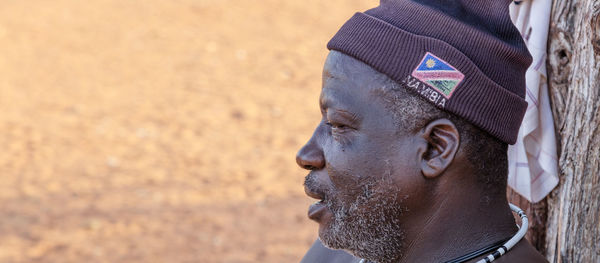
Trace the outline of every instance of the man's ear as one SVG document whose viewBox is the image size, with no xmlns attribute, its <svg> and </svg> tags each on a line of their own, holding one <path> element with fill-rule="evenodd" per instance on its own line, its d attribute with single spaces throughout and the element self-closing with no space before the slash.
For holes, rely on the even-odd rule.
<svg viewBox="0 0 600 263">
<path fill-rule="evenodd" d="M 427 142 L 427 146 L 425 150 L 420 152 L 421 168 L 423 175 L 428 178 L 433 178 L 443 173 L 451 164 L 459 147 L 460 141 L 459 133 L 455 125 L 449 119 L 438 119 L 429 123 L 422 131 L 421 137 Z"/>
</svg>

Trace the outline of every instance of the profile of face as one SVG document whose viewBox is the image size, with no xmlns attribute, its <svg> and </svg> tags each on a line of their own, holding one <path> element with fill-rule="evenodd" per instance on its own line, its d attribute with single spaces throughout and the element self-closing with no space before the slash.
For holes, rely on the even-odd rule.
<svg viewBox="0 0 600 263">
<path fill-rule="evenodd" d="M 322 117 L 311 138 L 299 151 L 296 158 L 298 165 L 310 171 L 305 180 L 305 190 L 307 195 L 320 200 L 309 208 L 309 218 L 319 223 L 319 236 L 323 244 L 334 249 L 344 249 L 359 257 L 371 259 L 380 262 L 392 262 L 401 257 L 405 229 L 404 226 L 411 223 L 411 214 L 418 213 L 420 207 L 428 202 L 426 178 L 421 175 L 418 141 L 410 132 L 401 132 L 392 112 L 386 108 L 377 90 L 384 85 L 389 85 L 390 81 L 367 65 L 341 53 L 332 50 L 325 63 L 323 74 L 323 84 L 319 102 Z"/>
</svg>

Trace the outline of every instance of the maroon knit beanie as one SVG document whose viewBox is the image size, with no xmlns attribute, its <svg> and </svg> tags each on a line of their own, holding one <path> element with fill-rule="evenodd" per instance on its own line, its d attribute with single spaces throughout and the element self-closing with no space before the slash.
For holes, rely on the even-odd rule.
<svg viewBox="0 0 600 263">
<path fill-rule="evenodd" d="M 362 61 L 419 94 L 438 107 L 461 117 L 495 137 L 509 144 L 515 144 L 519 128 L 527 107 L 525 99 L 525 73 L 532 59 L 518 31 L 512 23 L 509 16 L 509 0 L 381 0 L 380 6 L 362 13 L 356 13 L 337 33 L 328 44 L 328 49 L 339 51 Z"/>
</svg>

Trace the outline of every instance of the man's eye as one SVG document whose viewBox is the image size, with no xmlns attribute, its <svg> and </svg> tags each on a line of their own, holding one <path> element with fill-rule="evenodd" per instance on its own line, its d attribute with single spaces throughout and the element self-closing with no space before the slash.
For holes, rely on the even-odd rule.
<svg viewBox="0 0 600 263">
<path fill-rule="evenodd" d="M 326 121 L 325 124 L 330 127 L 329 133 L 335 141 L 345 145 L 350 143 L 350 136 L 347 136 L 351 133 L 352 129 L 351 127 L 343 124 L 332 122 Z"/>
<path fill-rule="evenodd" d="M 347 126 L 342 124 L 333 123 L 329 122 L 326 122 L 326 125 L 330 126 L 333 129 L 343 129 L 347 128 Z"/>
</svg>

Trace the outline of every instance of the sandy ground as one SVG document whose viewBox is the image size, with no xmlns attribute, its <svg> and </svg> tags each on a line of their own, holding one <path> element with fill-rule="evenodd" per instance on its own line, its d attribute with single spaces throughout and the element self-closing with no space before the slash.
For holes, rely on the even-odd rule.
<svg viewBox="0 0 600 263">
<path fill-rule="evenodd" d="M 303 194 L 302 182 L 305 174 L 294 162 L 294 154 L 310 135 L 319 115 L 317 104 L 321 67 L 327 52 L 324 45 L 341 24 L 355 12 L 377 4 L 376 0 L 257 0 L 116 0 L 72 1 L 3 0 L 0 10 L 0 213 L 0 262 L 298 262 L 316 235 L 316 225 L 306 218 L 306 209 L 311 200 Z"/>
</svg>

